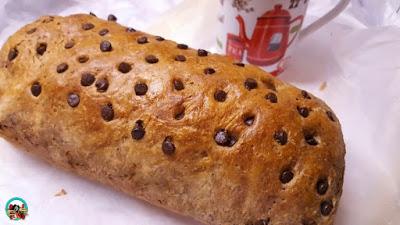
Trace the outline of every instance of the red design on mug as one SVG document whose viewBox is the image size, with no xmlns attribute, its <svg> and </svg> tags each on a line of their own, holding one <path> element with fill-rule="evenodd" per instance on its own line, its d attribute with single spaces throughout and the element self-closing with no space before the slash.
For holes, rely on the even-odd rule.
<svg viewBox="0 0 400 225">
<path fill-rule="evenodd" d="M 266 66 L 274 64 L 280 61 L 284 56 L 288 47 L 293 43 L 300 29 L 298 29 L 290 41 L 289 40 L 290 27 L 293 22 L 300 21 L 300 27 L 304 17 L 301 15 L 293 19 L 292 19 L 288 10 L 282 9 L 282 4 L 274 5 L 274 9 L 266 12 L 262 16 L 258 18 L 251 39 L 248 38 L 246 34 L 245 23 L 244 19 L 239 14 L 236 18 L 239 24 L 240 31 L 238 36 L 230 33 L 227 34 L 226 54 L 233 57 L 236 61 L 242 61 L 244 52 L 247 49 L 247 61 L 258 66 Z"/>
</svg>

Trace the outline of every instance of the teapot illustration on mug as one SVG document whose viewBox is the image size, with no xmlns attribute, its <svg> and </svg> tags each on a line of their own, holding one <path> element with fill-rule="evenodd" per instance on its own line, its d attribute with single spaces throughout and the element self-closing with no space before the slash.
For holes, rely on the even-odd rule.
<svg viewBox="0 0 400 225">
<path fill-rule="evenodd" d="M 299 32 L 304 18 L 303 14 L 292 19 L 288 10 L 283 9 L 281 4 L 276 4 L 274 9 L 266 12 L 260 17 L 259 16 L 250 40 L 246 34 L 245 20 L 239 14 L 236 18 L 239 25 L 239 35 L 235 35 L 230 33 L 227 34 L 226 54 L 233 57 L 236 61 L 242 61 L 243 59 L 244 52 L 247 51 L 247 61 L 258 66 L 266 66 L 274 64 L 280 61 L 285 55 L 287 49 L 292 44 Z M 295 34 L 292 37 L 290 41 L 289 38 L 290 31 Z M 296 22 L 299 24 L 291 29 L 291 25 Z"/>
<path fill-rule="evenodd" d="M 295 45 L 319 29 L 339 15 L 349 4 L 351 0 L 336 0 L 337 2 L 333 8 L 307 26 L 302 28 L 304 19 L 307 14 L 307 8 L 311 1 L 306 0 L 221 0 L 218 17 L 219 28 L 217 32 L 216 42 L 219 53 L 224 53 L 238 62 L 253 64 L 262 68 L 274 76 L 277 76 L 287 69 L 290 63 Z M 317 0 L 312 2 L 316 5 L 319 4 Z"/>
</svg>

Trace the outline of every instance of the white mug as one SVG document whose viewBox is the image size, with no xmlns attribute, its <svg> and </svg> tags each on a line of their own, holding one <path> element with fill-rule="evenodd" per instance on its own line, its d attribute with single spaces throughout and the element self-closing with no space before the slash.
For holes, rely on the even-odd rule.
<svg viewBox="0 0 400 225">
<path fill-rule="evenodd" d="M 319 19 L 301 31 L 309 0 L 220 0 L 221 8 L 218 18 L 221 25 L 217 35 L 217 44 L 220 52 L 232 57 L 239 62 L 250 63 L 261 67 L 275 76 L 284 71 L 286 63 L 290 56 L 293 49 L 294 43 L 297 39 L 302 38 L 315 31 L 334 18 L 344 10 L 351 0 L 340 0 L 336 7 Z"/>
</svg>

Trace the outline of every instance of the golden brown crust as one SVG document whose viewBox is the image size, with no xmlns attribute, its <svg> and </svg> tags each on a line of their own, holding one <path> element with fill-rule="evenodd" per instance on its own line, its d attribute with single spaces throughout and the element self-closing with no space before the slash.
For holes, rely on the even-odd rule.
<svg viewBox="0 0 400 225">
<path fill-rule="evenodd" d="M 6 42 L 0 53 L 0 135 L 23 146 L 25 150 L 39 156 L 54 165 L 112 186 L 117 189 L 155 204 L 210 224 L 271 224 L 275 225 L 308 224 L 331 225 L 342 191 L 345 149 L 339 122 L 328 107 L 319 99 L 277 79 L 253 66 L 236 66 L 231 59 L 214 54 L 199 57 L 196 50 L 178 48 L 176 43 L 168 40 L 158 41 L 157 37 L 141 32 L 127 32 L 125 27 L 87 15 L 73 15 L 66 17 L 43 17 L 21 29 Z M 228 131 L 220 133 L 218 141 L 232 147 L 217 145 L 214 135 L 221 129 Z M 257 88 L 251 89 L 251 84 L 244 85 L 248 77 L 257 81 Z M 105 78 L 110 85 L 98 84 L 103 90 L 97 91 L 96 82 Z M 215 99 L 214 94 L 218 89 L 227 93 L 225 102 L 222 94 Z M 79 101 L 73 97 L 67 100 L 70 93 L 79 94 Z M 205 68 L 212 68 L 216 73 L 205 74 Z M 99 31 L 105 28 L 110 32 L 99 36 Z M 136 127 L 136 139 L 132 138 L 132 130 Z M 147 55 L 153 55 L 159 60 L 149 59 Z M 147 89 L 143 86 L 134 87 L 139 83 L 147 85 Z M 329 200 L 334 208 L 329 212 Z M 121 61 L 130 64 L 120 66 Z M 135 125 L 139 119 L 143 125 Z"/>
</svg>

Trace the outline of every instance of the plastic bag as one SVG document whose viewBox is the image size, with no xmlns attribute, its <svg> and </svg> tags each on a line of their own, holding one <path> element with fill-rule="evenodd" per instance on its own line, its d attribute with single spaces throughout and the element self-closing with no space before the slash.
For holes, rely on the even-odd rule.
<svg viewBox="0 0 400 225">
<path fill-rule="evenodd" d="M 396 25 L 400 25 L 400 1 L 396 0 L 352 0 L 351 11 L 355 17 L 367 26 L 375 26 Z"/>
</svg>

